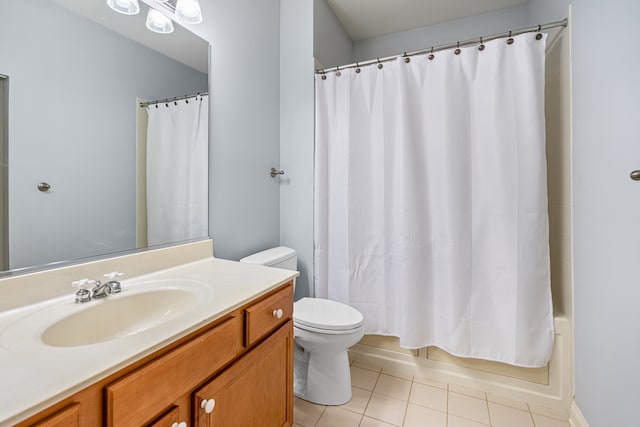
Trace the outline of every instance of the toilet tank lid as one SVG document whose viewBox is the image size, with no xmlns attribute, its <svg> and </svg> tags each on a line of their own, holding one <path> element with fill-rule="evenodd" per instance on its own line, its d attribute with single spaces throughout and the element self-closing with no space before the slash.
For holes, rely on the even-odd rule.
<svg viewBox="0 0 640 427">
<path fill-rule="evenodd" d="M 276 264 L 293 257 L 296 256 L 296 251 L 287 247 L 281 246 L 262 251 L 248 256 L 240 260 L 240 262 L 254 264 L 265 265 L 267 266 Z"/>
</svg>

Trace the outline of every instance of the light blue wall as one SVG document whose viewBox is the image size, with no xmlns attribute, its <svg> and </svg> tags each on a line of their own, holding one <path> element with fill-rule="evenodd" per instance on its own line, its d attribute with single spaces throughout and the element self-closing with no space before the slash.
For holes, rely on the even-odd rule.
<svg viewBox="0 0 640 427">
<path fill-rule="evenodd" d="M 313 173 L 314 151 L 314 62 L 313 54 L 314 36 L 314 0 L 281 0 L 280 76 L 280 165 L 285 171 L 285 175 L 276 179 L 280 184 L 280 244 L 297 250 L 300 275 L 296 283 L 296 298 L 312 295 L 311 280 L 313 273 Z"/>
<path fill-rule="evenodd" d="M 640 4 L 635 0 L 575 0 L 572 5 L 571 29 L 572 35 L 573 131 L 574 245 L 575 355 L 575 400 L 591 427 L 632 427 L 640 425 L 638 413 L 640 373 L 638 358 L 640 354 L 640 252 L 638 244 L 640 237 L 640 184 L 629 179 L 629 171 L 640 168 L 640 85 L 637 78 L 640 73 L 640 57 L 635 53 L 634 45 L 640 38 L 640 26 L 637 21 L 640 11 Z M 554 3 L 532 0 L 532 4 Z"/>
<path fill-rule="evenodd" d="M 313 53 L 317 61 L 325 68 L 330 68 L 350 63 L 352 62 L 352 53 L 353 43 L 350 37 L 343 28 L 332 10 L 329 6 L 326 0 L 314 0 L 313 21 Z"/>
<path fill-rule="evenodd" d="M 352 62 L 363 61 L 400 54 L 407 52 L 421 50 L 429 47 L 452 43 L 461 40 L 476 38 L 482 35 L 490 35 L 514 29 L 525 27 L 527 9 L 526 6 L 516 6 L 492 12 L 421 28 L 395 33 L 354 42 L 353 49 L 353 58 Z"/>
<path fill-rule="evenodd" d="M 527 26 L 533 26 L 561 20 L 568 17 L 568 10 L 571 0 L 530 0 L 527 4 L 526 16 L 527 20 Z"/>
<path fill-rule="evenodd" d="M 200 2 L 204 17 L 203 23 L 189 27 L 197 34 L 211 43 L 209 83 L 210 87 L 210 194 L 209 227 L 216 257 L 236 260 L 244 256 L 279 244 L 279 183 L 268 174 L 270 167 L 278 167 L 280 154 L 280 101 L 280 69 L 279 65 L 280 21 L 280 0 L 208 0 Z"/>
<path fill-rule="evenodd" d="M 637 424 L 637 393 L 635 389 L 640 380 L 637 356 L 640 352 L 640 312 L 636 307 L 640 300 L 637 265 L 640 254 L 628 242 L 638 240 L 637 230 L 627 231 L 617 225 L 619 221 L 638 214 L 634 210 L 626 211 L 616 187 L 639 188 L 627 178 L 634 161 L 623 143 L 637 143 L 639 85 L 632 84 L 639 71 L 638 57 L 633 55 L 632 41 L 640 39 L 636 19 L 640 14 L 639 6 L 633 0 L 577 0 L 573 2 L 574 170 L 574 199 L 576 401 L 592 427 L 633 426 Z M 211 85 L 213 94 L 212 126 L 218 123 L 212 142 L 212 234 L 217 253 L 236 258 L 253 250 L 291 241 L 291 246 L 310 248 L 308 228 L 313 219 L 307 208 L 311 194 L 305 170 L 311 171 L 314 165 L 308 147 L 308 128 L 302 125 L 292 134 L 278 128 L 294 104 L 307 111 L 313 104 L 302 74 L 291 77 L 304 92 L 297 98 L 279 83 L 279 18 L 288 19 L 290 9 L 281 15 L 277 1 L 256 0 L 235 2 L 212 1 L 205 38 L 214 43 Z M 567 0 L 530 0 L 528 6 L 501 10 L 504 15 L 488 14 L 421 30 L 413 35 L 403 34 L 362 42 L 354 50 L 355 59 L 362 60 L 490 33 L 562 19 L 566 14 Z M 278 183 L 265 175 L 265 171 L 280 160 L 292 180 L 291 188 L 282 188 L 282 208 L 278 202 Z M 282 225 L 290 219 L 287 212 L 279 217 L 281 209 L 296 209 L 292 204 L 303 206 L 299 219 L 303 233 L 301 244 L 292 240 L 295 228 Z M 294 5 L 292 0 L 282 0 L 303 15 L 301 26 L 308 17 L 309 4 Z M 306 57 L 290 58 L 301 74 L 306 67 Z M 252 57 L 253 63 L 259 65 L 260 74 L 252 67 L 241 67 L 243 59 Z M 298 46 L 303 54 L 308 47 L 307 31 L 302 29 L 303 39 Z M 282 152 L 278 155 L 279 137 L 283 137 Z M 283 22 L 283 28 L 293 29 L 296 25 Z M 616 252 L 623 245 L 626 253 Z"/>
</svg>

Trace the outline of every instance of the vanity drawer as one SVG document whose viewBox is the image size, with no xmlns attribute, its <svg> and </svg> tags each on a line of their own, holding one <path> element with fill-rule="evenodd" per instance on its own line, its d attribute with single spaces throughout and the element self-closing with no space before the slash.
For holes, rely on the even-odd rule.
<svg viewBox="0 0 640 427">
<path fill-rule="evenodd" d="M 73 427 L 80 426 L 80 422 L 79 418 L 80 414 L 80 405 L 76 403 L 69 406 L 65 408 L 45 419 L 33 425 L 33 427 Z"/>
<path fill-rule="evenodd" d="M 107 411 L 107 425 L 115 426 L 144 425 L 168 408 L 179 398 L 192 390 L 206 378 L 211 376 L 242 352 L 242 320 L 240 316 L 234 316 L 206 332 L 106 387 Z"/>
<path fill-rule="evenodd" d="M 252 345 L 267 334 L 286 322 L 287 320 L 292 318 L 293 308 L 293 286 L 291 281 L 289 284 L 275 293 L 256 303 L 248 307 L 245 311 L 245 344 L 247 347 Z"/>
</svg>

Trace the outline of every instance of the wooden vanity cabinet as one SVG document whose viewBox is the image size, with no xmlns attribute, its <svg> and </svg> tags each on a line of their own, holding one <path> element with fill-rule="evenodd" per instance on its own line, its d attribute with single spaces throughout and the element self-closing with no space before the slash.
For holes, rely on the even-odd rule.
<svg viewBox="0 0 640 427">
<path fill-rule="evenodd" d="M 39 427 L 75 427 L 80 426 L 80 405 L 77 403 L 70 405 L 39 422 L 33 425 Z"/>
<path fill-rule="evenodd" d="M 50 407 L 18 425 L 51 427 L 64 426 L 99 426 L 118 427 L 141 426 L 168 427 L 185 426 L 241 426 L 272 427 L 291 426 L 293 422 L 293 290 L 292 281 L 264 296 L 256 299 L 209 325 Z"/>
<path fill-rule="evenodd" d="M 145 425 L 182 396 L 191 392 L 205 379 L 210 377 L 243 352 L 241 337 L 243 324 L 241 316 L 234 316 L 227 319 L 219 325 L 107 386 L 106 390 L 107 426 L 138 426 Z"/>
<path fill-rule="evenodd" d="M 275 427 L 290 426 L 293 421 L 292 397 L 293 373 L 293 334 L 292 321 L 290 320 L 270 336 L 261 344 L 244 356 L 235 364 L 194 393 L 193 410 L 195 417 L 195 427 L 256 427 L 271 426 Z"/>
</svg>

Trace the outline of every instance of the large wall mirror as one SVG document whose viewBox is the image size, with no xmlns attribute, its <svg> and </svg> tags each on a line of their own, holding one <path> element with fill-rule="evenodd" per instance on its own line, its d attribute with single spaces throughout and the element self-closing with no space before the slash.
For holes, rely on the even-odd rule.
<svg viewBox="0 0 640 427">
<path fill-rule="evenodd" d="M 0 165 L 0 276 L 55 263 L 108 255 L 146 247 L 145 239 L 140 237 L 139 198 L 141 190 L 138 176 L 140 126 L 140 100 L 152 101 L 206 92 L 208 87 L 208 43 L 176 24 L 174 33 L 168 35 L 152 33 L 145 28 L 146 6 L 141 2 L 142 12 L 135 16 L 120 15 L 110 10 L 103 0 L 42 0 L 14 1 L 0 0 Z M 162 166 L 167 174 L 171 173 L 172 166 Z M 197 237 L 206 237 L 206 226 Z M 47 183 L 51 188 L 45 188 L 39 183 Z M 154 244 L 177 243 L 168 241 Z"/>
</svg>

